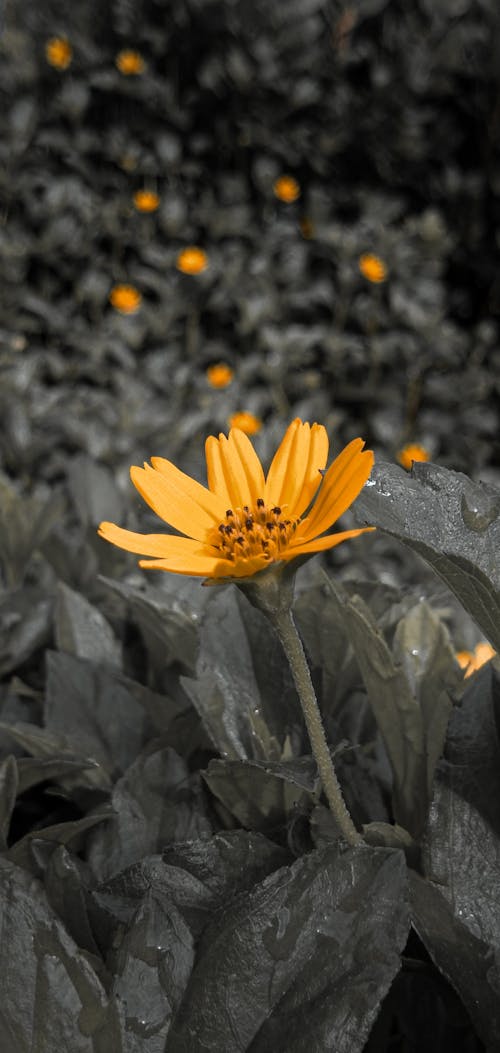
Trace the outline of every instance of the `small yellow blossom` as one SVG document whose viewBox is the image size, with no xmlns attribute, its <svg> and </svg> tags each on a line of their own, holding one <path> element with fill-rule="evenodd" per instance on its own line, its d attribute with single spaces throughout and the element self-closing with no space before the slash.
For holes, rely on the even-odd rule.
<svg viewBox="0 0 500 1053">
<path fill-rule="evenodd" d="M 139 189 L 134 193 L 133 198 L 134 204 L 136 209 L 141 212 L 148 213 L 156 211 L 158 209 L 160 202 L 160 197 L 156 192 L 144 189 Z"/>
<path fill-rule="evenodd" d="M 70 66 L 73 55 L 73 50 L 71 45 L 66 38 L 58 37 L 52 37 L 45 43 L 45 52 L 47 63 L 54 68 L 60 70 L 65 70 Z"/>
<path fill-rule="evenodd" d="M 388 273 L 386 265 L 381 258 L 373 254 L 364 254 L 359 257 L 358 263 L 359 269 L 362 275 L 369 281 L 375 284 L 381 283 L 385 281 Z"/>
<path fill-rule="evenodd" d="M 122 549 L 149 557 L 139 561 L 139 566 L 220 581 L 229 578 L 249 578 L 274 564 L 288 563 L 295 558 L 330 549 L 373 528 L 363 527 L 334 534 L 327 533 L 357 497 L 370 474 L 374 459 L 371 451 L 363 451 L 364 443 L 359 437 L 350 442 L 326 470 L 329 441 L 323 425 L 303 423 L 298 417 L 289 426 L 276 452 L 266 476 L 251 442 L 241 428 L 233 427 L 227 437 L 223 434 L 208 437 L 205 446 L 208 488 L 181 471 L 171 462 L 161 457 L 153 457 L 150 465 L 131 467 L 131 479 L 143 498 L 160 518 L 179 533 L 174 535 L 166 532 L 145 535 L 127 530 L 109 522 L 100 523 L 99 535 Z"/>
<path fill-rule="evenodd" d="M 253 435 L 259 432 L 262 426 L 262 421 L 256 416 L 250 412 L 244 411 L 239 411 L 231 415 L 228 422 L 230 428 L 236 428 L 248 435 Z"/>
<path fill-rule="evenodd" d="M 208 266 L 208 257 L 205 251 L 197 246 L 189 246 L 179 252 L 176 261 L 176 267 L 183 273 L 191 275 L 196 275 L 205 270 Z"/>
<path fill-rule="evenodd" d="M 129 284 L 117 284 L 112 289 L 109 295 L 109 300 L 111 304 L 119 313 L 126 314 L 132 314 L 137 312 L 142 302 L 142 295 L 135 287 Z"/>
<path fill-rule="evenodd" d="M 140 53 L 131 49 L 124 49 L 118 53 L 115 59 L 115 64 L 118 69 L 123 75 L 128 76 L 140 75 L 144 72 L 145 66 L 144 60 Z"/>
<path fill-rule="evenodd" d="M 422 462 L 426 462 L 430 460 L 430 455 L 427 449 L 418 443 L 412 444 L 411 443 L 406 445 L 398 451 L 396 455 L 399 462 L 405 469 L 410 470 L 414 461 Z"/>
<path fill-rule="evenodd" d="M 281 201 L 287 203 L 291 203 L 295 201 L 299 198 L 301 192 L 299 183 L 293 176 L 285 174 L 277 178 L 273 185 L 273 190 L 276 197 Z"/>
<path fill-rule="evenodd" d="M 470 676 L 483 665 L 496 655 L 494 648 L 488 642 L 484 641 L 477 644 L 473 652 L 466 650 L 457 652 L 455 656 L 461 668 L 465 670 L 465 678 Z"/>
<path fill-rule="evenodd" d="M 208 367 L 206 371 L 206 377 L 209 384 L 216 389 L 222 389 L 227 387 L 232 382 L 234 374 L 230 366 L 224 363 L 217 363 Z"/>
</svg>

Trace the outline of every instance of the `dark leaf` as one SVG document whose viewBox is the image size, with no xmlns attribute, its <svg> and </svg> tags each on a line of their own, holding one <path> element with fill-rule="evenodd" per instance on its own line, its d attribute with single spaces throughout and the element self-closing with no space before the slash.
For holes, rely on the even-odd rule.
<svg viewBox="0 0 500 1053">
<path fill-rule="evenodd" d="M 18 770 L 16 759 L 11 755 L 5 758 L 0 764 L 0 852 L 6 849 L 11 817 L 19 790 Z"/>
<path fill-rule="evenodd" d="M 85 950 L 94 955 L 99 956 L 99 950 L 93 934 L 88 914 L 88 886 L 90 882 L 90 875 L 87 867 L 76 855 L 69 852 L 65 846 L 62 844 L 55 848 L 51 855 L 44 873 L 44 884 L 48 900 L 79 948 Z"/>
<path fill-rule="evenodd" d="M 49 643 L 51 631 L 52 609 L 52 600 L 40 589 L 31 587 L 4 594 L 0 603 L 0 677 L 20 668 L 39 648 Z"/>
<path fill-rule="evenodd" d="M 402 853 L 366 848 L 345 851 L 330 849 L 314 852 L 275 872 L 216 918 L 211 929 L 206 931 L 181 1009 L 167 1041 L 166 1053 L 233 1052 L 236 1048 L 260 1053 L 271 1049 L 279 1053 L 311 1049 L 333 1048 L 340 1053 L 358 1053 L 363 1047 L 380 1003 L 400 965 L 399 953 L 406 940 L 408 929 L 405 868 Z"/>
<path fill-rule="evenodd" d="M 153 696 L 151 702 L 158 705 L 158 699 L 145 687 L 117 673 L 71 655 L 48 651 L 47 656 L 47 673 L 45 719 L 47 729 L 53 734 L 63 736 L 66 742 L 72 745 L 75 754 L 81 751 L 97 760 L 110 778 L 114 778 L 131 764 L 151 734 L 151 729 L 142 700 L 146 696 Z"/>
<path fill-rule="evenodd" d="M 121 669 L 121 648 L 110 625 L 100 611 L 83 596 L 62 583 L 58 583 L 55 611 L 55 636 L 58 649 L 78 657 Z"/>
<path fill-rule="evenodd" d="M 35 1049 L 50 1051 L 65 1049 L 81 1053 L 104 1053 L 105 1049 L 121 1049 L 121 1037 L 113 1007 L 108 1005 L 106 994 L 87 956 L 78 949 L 49 905 L 43 888 L 28 874 L 6 859 L 0 859 L 0 903 L 2 939 L 0 943 L 0 969 L 2 977 L 2 995 L 0 1009 L 0 1040 L 2 1049 L 14 1053 L 31 1053 Z"/>
<path fill-rule="evenodd" d="M 243 827 L 253 830 L 263 830 L 285 825 L 290 816 L 308 806 L 312 807 L 315 797 L 321 790 L 315 762 L 307 757 L 281 762 L 272 762 L 212 760 L 203 776 L 211 791 L 239 821 Z"/>
<path fill-rule="evenodd" d="M 64 822 L 31 831 L 8 850 L 8 857 L 18 865 L 30 871 L 38 877 L 42 875 L 57 845 L 71 845 L 75 852 L 82 850 L 85 844 L 87 831 L 109 819 L 111 812 L 103 810 L 99 813 L 90 815 L 71 822 Z"/>
<path fill-rule="evenodd" d="M 64 785 L 67 778 L 96 767 L 96 761 L 69 757 L 57 757 L 53 759 L 49 757 L 40 757 L 26 758 L 17 758 L 18 782 L 18 793 L 20 794 L 41 783 L 47 782 L 54 783 L 60 782 Z"/>
<path fill-rule="evenodd" d="M 500 651 L 500 573 L 498 559 L 500 544 L 500 490 L 489 485 L 472 482 L 467 476 L 433 464 L 414 463 L 411 475 L 390 463 L 378 463 L 356 503 L 356 519 L 376 526 L 407 544 L 426 560 L 457 597 L 495 648 Z"/>
<path fill-rule="evenodd" d="M 32 553 L 41 543 L 61 514 L 61 501 L 53 497 L 49 502 L 43 502 L 37 497 L 22 497 L 6 477 L 0 477 L 0 556 L 7 584 L 11 586 L 22 584 L 25 567 Z"/>
<path fill-rule="evenodd" d="M 198 713 L 214 745 L 223 756 L 233 759 L 265 761 L 280 759 L 286 732 L 287 716 L 281 728 L 281 742 L 274 737 L 266 721 L 262 697 L 255 671 L 255 664 L 259 661 L 258 654 L 252 653 L 245 621 L 242 617 L 235 590 L 226 588 L 212 591 L 201 628 L 199 656 L 196 665 L 196 678 L 183 680 L 183 685 Z"/>
<path fill-rule="evenodd" d="M 111 800 L 115 815 L 111 824 L 96 832 L 91 841 L 88 859 L 99 880 L 105 880 L 147 855 L 154 854 L 171 842 L 211 835 L 210 822 L 205 816 L 198 778 L 189 774 L 186 764 L 173 750 L 167 747 L 140 755 L 115 785 Z"/>
<path fill-rule="evenodd" d="M 100 578 L 101 582 L 114 593 L 122 597 L 126 602 L 133 620 L 138 626 L 154 668 L 161 674 L 165 668 L 173 662 L 181 662 L 187 673 L 194 669 L 198 644 L 198 628 L 196 623 L 199 616 L 200 599 L 197 607 L 191 602 L 193 582 L 189 582 L 188 586 L 170 581 L 165 574 L 166 581 L 162 588 L 155 588 L 147 584 L 139 588 L 103 577 Z"/>
<path fill-rule="evenodd" d="M 114 475 L 109 468 L 97 463 L 87 456 L 83 455 L 77 457 L 72 461 L 69 472 L 69 488 L 81 521 L 85 526 L 97 528 L 100 522 L 104 520 L 118 522 L 122 519 L 124 511 L 123 501 L 116 486 Z"/>
<path fill-rule="evenodd" d="M 489 663 L 465 680 L 462 697 L 457 705 L 453 707 L 446 740 L 445 759 L 442 770 L 447 783 L 453 790 L 471 804 L 500 836 L 500 676 L 493 663 Z"/>
<path fill-rule="evenodd" d="M 198 938 L 213 913 L 222 903 L 226 904 L 289 860 L 289 853 L 259 834 L 235 830 L 216 834 L 212 837 L 176 843 L 164 849 L 162 855 L 149 856 L 121 872 L 91 893 L 91 908 L 94 928 L 105 951 L 118 947 L 123 934 L 132 922 L 133 916 L 149 889 L 153 889 L 164 896 L 179 909 L 190 930 Z"/>
<path fill-rule="evenodd" d="M 394 778 L 393 801 L 395 820 L 414 836 L 418 835 L 425 822 L 435 767 L 442 750 L 451 704 L 448 692 L 459 676 L 441 624 L 427 604 L 423 602 L 410 610 L 399 624 L 392 654 L 369 609 L 359 596 L 348 597 L 330 580 L 331 602 L 337 606 L 342 615 L 391 764 Z"/>
<path fill-rule="evenodd" d="M 194 942 L 193 937 L 180 912 L 158 889 L 148 889 L 121 944 L 117 957 L 112 994 L 122 1004 L 125 1025 L 127 1053 L 163 1053 L 167 1034 L 173 1017 L 178 1009 L 190 975 L 194 959 Z"/>
<path fill-rule="evenodd" d="M 426 880 L 412 880 L 414 925 L 435 962 L 459 993 L 480 1036 L 490 1050 L 496 1050 L 500 1043 L 500 904 L 498 894 L 500 875 L 500 844 L 495 834 L 474 808 L 455 794 L 446 784 L 439 781 L 436 786 L 423 853 L 423 867 Z"/>
<path fill-rule="evenodd" d="M 63 734 L 57 734 L 33 724 L 25 723 L 9 724 L 0 722 L 0 730 L 11 740 L 38 759 L 50 765 L 69 765 L 64 777 L 64 785 L 73 784 L 103 788 L 109 787 L 109 777 L 93 757 L 78 755 L 76 744 Z M 38 775 L 43 769 L 35 768 L 35 782 L 39 781 Z"/>
</svg>

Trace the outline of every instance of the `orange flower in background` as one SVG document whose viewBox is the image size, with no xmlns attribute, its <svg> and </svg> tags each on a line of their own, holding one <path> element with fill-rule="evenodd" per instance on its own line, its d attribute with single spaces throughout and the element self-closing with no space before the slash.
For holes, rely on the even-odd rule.
<svg viewBox="0 0 500 1053">
<path fill-rule="evenodd" d="M 160 198 L 158 194 L 151 190 L 141 189 L 135 192 L 133 196 L 133 200 L 135 207 L 138 211 L 148 213 L 156 211 L 158 209 L 160 202 Z"/>
<path fill-rule="evenodd" d="M 208 488 L 194 480 L 164 458 L 153 457 L 149 466 L 130 468 L 132 481 L 145 501 L 161 519 L 183 535 L 135 533 L 108 522 L 100 523 L 99 535 L 120 548 L 150 557 L 139 561 L 139 566 L 212 579 L 248 578 L 273 565 L 328 549 L 374 528 L 367 527 L 330 534 L 326 533 L 355 500 L 370 474 L 374 459 L 372 451 L 363 451 L 364 441 L 358 438 L 349 443 L 325 472 L 329 444 L 325 428 L 317 423 L 310 425 L 296 418 L 288 428 L 265 476 L 259 459 L 248 437 L 239 428 L 232 428 L 229 435 L 210 436 L 205 442 Z"/>
<path fill-rule="evenodd" d="M 118 53 L 115 59 L 115 64 L 118 69 L 123 75 L 128 76 L 140 75 L 144 72 L 145 64 L 144 60 L 140 53 L 131 49 L 124 49 Z"/>
<path fill-rule="evenodd" d="M 206 377 L 209 384 L 216 389 L 224 389 L 233 381 L 234 373 L 230 366 L 224 363 L 217 363 L 207 368 L 206 373 Z"/>
<path fill-rule="evenodd" d="M 419 444 L 410 444 L 412 443 L 406 445 L 396 453 L 397 459 L 399 462 L 405 469 L 410 470 L 414 461 L 423 462 L 428 462 L 430 459 L 430 454 L 426 448 Z"/>
<path fill-rule="evenodd" d="M 48 64 L 54 68 L 60 70 L 66 70 L 72 62 L 73 52 L 72 46 L 66 38 L 58 37 L 52 37 L 45 43 L 45 54 Z"/>
<path fill-rule="evenodd" d="M 142 295 L 135 287 L 129 284 L 117 284 L 112 289 L 109 295 L 109 300 L 112 306 L 119 312 L 123 314 L 133 314 L 138 310 L 142 302 Z"/>
<path fill-rule="evenodd" d="M 465 678 L 470 676 L 483 665 L 496 655 L 496 652 L 490 643 L 484 641 L 477 644 L 473 652 L 467 650 L 458 652 L 457 651 L 456 658 L 461 668 L 465 669 Z"/>
<path fill-rule="evenodd" d="M 300 196 L 301 191 L 299 183 L 293 176 L 284 174 L 276 179 L 273 185 L 273 190 L 276 197 L 283 202 L 287 203 L 291 203 L 297 200 Z"/>
<path fill-rule="evenodd" d="M 208 257 L 205 251 L 197 246 L 189 246 L 179 252 L 176 261 L 176 267 L 183 273 L 191 275 L 196 275 L 205 270 L 208 266 Z"/>
<path fill-rule="evenodd" d="M 253 435 L 258 433 L 262 427 L 262 420 L 250 412 L 246 411 L 237 411 L 230 416 L 228 420 L 228 426 L 231 428 L 237 428 L 242 431 L 247 435 Z"/>
<path fill-rule="evenodd" d="M 385 264 L 381 258 L 372 254 L 364 254 L 359 257 L 358 263 L 359 269 L 362 275 L 369 281 L 376 284 L 382 283 L 386 280 L 388 272 Z"/>
</svg>

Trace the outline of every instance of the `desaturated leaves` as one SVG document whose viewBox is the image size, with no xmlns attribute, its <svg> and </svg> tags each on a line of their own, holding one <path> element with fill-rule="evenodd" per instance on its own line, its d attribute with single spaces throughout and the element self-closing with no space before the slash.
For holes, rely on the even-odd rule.
<svg viewBox="0 0 500 1053">
<path fill-rule="evenodd" d="M 492 486 L 473 482 L 463 475 L 432 464 L 414 464 L 410 476 L 397 466 L 383 463 L 375 466 L 370 482 L 364 489 L 356 505 L 356 515 L 364 522 L 368 522 L 400 540 L 424 558 L 457 597 L 495 648 L 500 651 L 500 575 L 498 557 L 500 546 L 500 490 Z"/>
</svg>

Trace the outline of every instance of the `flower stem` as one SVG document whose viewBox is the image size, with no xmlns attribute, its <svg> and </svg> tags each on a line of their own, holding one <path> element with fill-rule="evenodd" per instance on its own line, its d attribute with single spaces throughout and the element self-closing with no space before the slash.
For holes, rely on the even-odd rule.
<svg viewBox="0 0 500 1053">
<path fill-rule="evenodd" d="M 318 768 L 323 788 L 333 815 L 347 842 L 352 846 L 364 843 L 363 839 L 356 829 L 344 801 L 327 742 L 320 712 L 302 643 L 290 609 L 275 610 L 271 613 L 268 609 L 268 615 L 276 630 L 288 660 L 301 704 L 313 752 Z"/>
</svg>

